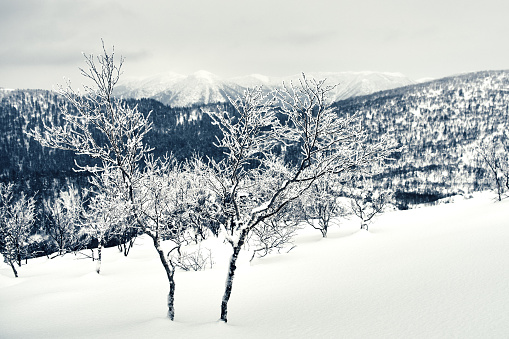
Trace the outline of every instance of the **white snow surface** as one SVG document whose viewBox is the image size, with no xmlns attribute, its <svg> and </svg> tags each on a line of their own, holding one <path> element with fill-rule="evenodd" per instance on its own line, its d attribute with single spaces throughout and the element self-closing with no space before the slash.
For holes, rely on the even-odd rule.
<svg viewBox="0 0 509 339">
<path fill-rule="evenodd" d="M 288 253 L 272 255 L 249 263 L 250 252 L 246 250 L 240 256 L 229 307 L 228 324 L 217 322 L 230 251 L 219 239 L 209 239 L 201 246 L 212 249 L 216 266 L 200 272 L 176 272 L 176 315 L 174 323 L 165 318 L 168 286 L 164 271 L 148 238 L 140 237 L 127 258 L 113 248 L 104 250 L 101 275 L 96 275 L 93 261 L 71 254 L 53 259 L 39 258 L 31 260 L 19 269 L 20 278 L 14 278 L 10 267 L 5 264 L 0 265 L 0 338 L 507 338 L 509 333 L 509 229 L 507 220 L 509 200 L 494 202 L 492 194 L 482 193 L 471 199 L 455 199 L 454 203 L 405 211 L 389 212 L 381 216 L 366 230 L 359 231 L 358 220 L 345 221 L 330 230 L 328 238 L 322 239 L 318 231 L 304 228 L 296 240 L 297 247 Z"/>
</svg>

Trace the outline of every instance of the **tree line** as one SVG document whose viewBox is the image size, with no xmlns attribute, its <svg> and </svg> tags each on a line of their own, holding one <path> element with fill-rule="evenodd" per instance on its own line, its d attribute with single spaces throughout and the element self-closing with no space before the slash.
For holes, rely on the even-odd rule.
<svg viewBox="0 0 509 339">
<path fill-rule="evenodd" d="M 109 53 L 103 45 L 103 55 L 85 55 L 86 68 L 80 72 L 92 85 L 86 87 L 83 95 L 74 91 L 69 84 L 60 87 L 60 93 L 70 105 L 61 106 L 60 125 L 51 121 L 27 134 L 46 148 L 63 150 L 91 158 L 92 162 L 76 162 L 74 168 L 89 175 L 86 203 L 78 202 L 79 196 L 72 187 L 61 193 L 48 209 L 55 220 L 61 221 L 62 229 L 55 233 L 55 239 L 67 238 L 65 229 L 80 224 L 80 229 L 97 240 L 97 272 L 100 273 L 101 250 L 111 234 L 125 234 L 124 247 L 134 235 L 144 234 L 150 238 L 168 279 L 168 318 L 174 319 L 175 270 L 185 265 L 186 254 L 181 251 L 182 244 L 191 241 L 198 242 L 211 234 L 221 235 L 232 250 L 225 288 L 220 309 L 220 319 L 226 322 L 239 251 L 252 239 L 258 246 L 260 255 L 281 247 L 290 237 L 295 224 L 295 214 L 291 213 L 307 194 L 315 195 L 324 190 L 323 183 L 334 178 L 338 183 L 361 177 L 383 165 L 393 146 L 383 138 L 375 142 L 367 143 L 367 133 L 358 122 L 358 116 L 340 116 L 327 100 L 327 93 L 334 88 L 323 80 L 307 79 L 304 74 L 299 82 L 284 84 L 283 88 L 267 94 L 261 88 L 247 89 L 242 97 L 230 99 L 231 110 L 222 106 L 201 110 L 220 131 L 213 145 L 223 155 L 219 158 L 199 154 L 187 160 L 180 160 L 171 154 L 155 157 L 146 136 L 153 127 L 149 112 L 144 112 L 113 96 L 113 90 L 120 76 L 123 59 L 116 63 L 114 50 Z M 6 260 L 14 267 L 10 244 L 5 244 L 3 253 Z M 26 212 L 34 202 L 22 195 L 18 200 Z M 161 245 L 163 240 L 174 245 L 166 252 Z M 293 149 L 291 161 L 284 158 L 288 149 Z M 306 213 L 314 218 L 321 214 L 308 209 Z M 11 218 L 8 213 L 2 216 L 2 225 Z M 1 203 L 3 210 L 7 210 L 11 203 Z M 62 247 L 68 246 L 63 241 L 55 240 Z M 327 226 L 320 226 L 324 237 Z M 4 186 L 6 191 L 12 190 L 12 185 Z M 27 218 L 26 225 L 33 223 L 33 219 Z M 13 227 L 3 227 L 4 232 L 9 231 Z M 332 214 L 337 213 L 328 206 Z"/>
</svg>

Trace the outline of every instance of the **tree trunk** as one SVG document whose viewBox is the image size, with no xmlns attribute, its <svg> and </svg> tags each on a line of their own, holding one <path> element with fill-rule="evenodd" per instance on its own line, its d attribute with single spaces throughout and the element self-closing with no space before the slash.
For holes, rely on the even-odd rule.
<svg viewBox="0 0 509 339">
<path fill-rule="evenodd" d="M 168 306 L 168 318 L 173 321 L 174 319 L 175 312 L 174 305 L 175 283 L 174 278 L 174 270 L 172 270 L 171 273 L 168 278 L 169 280 L 170 285 L 170 289 L 168 294 L 168 298 L 167 302 Z"/>
<path fill-rule="evenodd" d="M 497 175 L 496 177 L 497 191 L 498 197 L 498 201 L 501 201 L 502 199 L 502 186 L 501 179 L 500 181 Z"/>
<path fill-rule="evenodd" d="M 246 229 L 244 229 L 241 234 L 238 243 L 233 248 L 233 253 L 231 257 L 227 279 L 225 287 L 225 291 L 222 299 L 221 310 L 221 315 L 220 320 L 226 323 L 227 321 L 227 307 L 231 294 L 233 280 L 236 268 L 236 263 L 240 250 L 244 243 L 246 238 L 249 231 Z"/>
<path fill-rule="evenodd" d="M 14 265 L 11 259 L 8 260 L 8 261 L 13 271 L 15 277 L 18 278 L 18 275 L 17 270 L 16 270 Z"/>
<path fill-rule="evenodd" d="M 98 256 L 96 262 L 96 271 L 99 275 L 100 273 L 102 261 L 102 254 L 103 242 L 101 238 L 98 243 L 98 250 L 97 248 Z"/>
<path fill-rule="evenodd" d="M 328 228 L 327 225 L 323 225 L 323 226 L 320 230 L 322 234 L 322 237 L 325 238 L 327 237 Z"/>
<path fill-rule="evenodd" d="M 159 237 L 150 235 L 153 241 L 154 246 L 158 254 L 159 254 L 160 260 L 164 268 L 167 275 L 168 281 L 169 279 L 170 289 L 168 295 L 167 301 L 168 305 L 168 313 L 167 315 L 169 319 L 173 321 L 175 312 L 174 305 L 174 296 L 176 285 L 174 279 L 174 268 L 171 268 L 168 262 L 164 253 L 160 247 Z"/>
<path fill-rule="evenodd" d="M 19 267 L 23 266 L 22 265 L 21 252 L 20 245 L 18 244 L 16 244 L 16 259 L 18 260 L 16 260 Z"/>
<path fill-rule="evenodd" d="M 126 256 L 127 257 L 131 248 L 132 248 L 136 239 L 136 236 L 132 236 L 128 242 L 128 244 L 124 249 L 124 256 Z"/>
</svg>

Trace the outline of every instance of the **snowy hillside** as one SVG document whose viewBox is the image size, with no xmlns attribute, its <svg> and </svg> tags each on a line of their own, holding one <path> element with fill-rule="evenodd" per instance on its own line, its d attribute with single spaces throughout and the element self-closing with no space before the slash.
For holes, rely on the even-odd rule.
<svg viewBox="0 0 509 339">
<path fill-rule="evenodd" d="M 209 72 L 199 71 L 188 76 L 171 73 L 166 73 L 139 80 L 134 79 L 122 81 L 116 88 L 116 95 L 128 98 L 152 98 L 174 107 L 185 107 L 197 104 L 204 104 L 227 101 L 226 95 L 237 96 L 247 87 L 263 86 L 268 91 L 281 86 L 283 82 L 299 81 L 301 74 L 285 77 L 269 77 L 257 74 L 242 77 L 238 77 L 225 80 Z M 375 92 L 409 85 L 415 83 L 402 74 L 396 73 L 356 72 L 336 72 L 306 73 L 308 78 L 322 79 L 327 78 L 329 85 L 340 84 L 331 94 L 331 100 L 336 101 L 354 96 L 371 94 Z"/>
<path fill-rule="evenodd" d="M 389 131 L 395 143 L 404 147 L 404 151 L 399 158 L 389 164 L 392 173 L 386 177 L 386 185 L 407 192 L 422 194 L 437 194 L 444 196 L 461 192 L 469 192 L 479 190 L 486 186 L 487 177 L 476 161 L 478 144 L 484 139 L 509 128 L 509 71 L 487 71 L 465 74 L 424 83 L 348 99 L 335 104 L 342 114 L 358 114 L 361 118 L 363 126 L 372 132 L 372 138 L 380 137 Z"/>
<path fill-rule="evenodd" d="M 370 231 L 359 231 L 357 220 L 343 221 L 341 227 L 330 230 L 328 238 L 323 239 L 317 230 L 304 229 L 296 240 L 297 247 L 288 253 L 272 255 L 249 263 L 250 252 L 245 250 L 240 259 L 230 304 L 228 325 L 217 322 L 226 273 L 228 246 L 216 239 L 210 239 L 201 246 L 212 249 L 215 267 L 199 272 L 176 272 L 176 322 L 171 322 L 165 318 L 166 309 L 167 281 L 154 249 L 145 238 L 139 238 L 130 256 L 124 257 L 114 248 L 105 250 L 101 275 L 94 273 L 94 263 L 83 256 L 70 254 L 50 260 L 45 258 L 33 259 L 19 269 L 20 279 L 13 278 L 11 269 L 4 263 L 0 267 L 0 337 L 13 338 L 327 338 L 505 338 L 509 332 L 509 229 L 506 224 L 509 199 L 495 204 L 490 194 L 483 193 L 471 199 L 433 207 L 385 213 L 370 227 Z"/>
</svg>

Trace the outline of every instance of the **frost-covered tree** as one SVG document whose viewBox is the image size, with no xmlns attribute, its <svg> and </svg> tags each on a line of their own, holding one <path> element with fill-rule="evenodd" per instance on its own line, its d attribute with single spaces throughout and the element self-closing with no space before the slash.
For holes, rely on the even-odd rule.
<svg viewBox="0 0 509 339">
<path fill-rule="evenodd" d="M 137 236 L 141 234 L 139 230 L 138 224 L 136 218 L 130 213 L 124 217 L 124 223 L 117 224 L 115 228 L 110 235 L 112 239 L 115 239 L 119 252 L 123 253 L 124 256 L 128 256 L 135 243 Z"/>
<path fill-rule="evenodd" d="M 218 235 L 220 224 L 219 219 L 221 215 L 215 202 L 215 194 L 208 189 L 208 167 L 202 159 L 195 155 L 179 165 L 183 172 L 181 176 L 185 181 L 186 187 L 184 197 L 186 207 L 186 211 L 181 215 L 182 221 L 186 224 L 184 240 L 186 244 L 194 243 L 198 245 L 200 241 L 207 239 L 209 235 Z"/>
<path fill-rule="evenodd" d="M 106 50 L 103 42 L 103 54 L 96 57 L 92 55 L 84 55 L 87 69 L 80 68 L 82 76 L 90 81 L 92 85 L 84 85 L 84 94 L 74 91 L 69 81 L 66 87 L 60 86 L 59 93 L 74 107 L 74 111 L 65 105 L 61 105 L 61 116 L 65 122 L 63 126 L 55 125 L 45 125 L 44 131 L 32 130 L 29 134 L 44 146 L 59 149 L 72 151 L 76 154 L 86 155 L 98 162 L 93 166 L 76 164 L 76 170 L 97 174 L 105 170 L 117 171 L 121 177 L 126 199 L 130 204 L 135 205 L 134 187 L 139 163 L 150 149 L 143 141 L 144 137 L 151 128 L 152 124 L 148 115 L 138 111 L 137 106 L 131 107 L 121 100 L 113 96 L 113 90 L 119 79 L 123 62 L 123 58 L 116 64 L 114 56 L 114 49 L 110 54 Z M 135 214 L 134 209 L 131 214 Z"/>
<path fill-rule="evenodd" d="M 388 191 L 377 188 L 372 179 L 361 176 L 354 182 L 353 187 L 346 188 L 349 196 L 350 196 L 350 211 L 360 219 L 361 229 L 368 230 L 369 224 L 372 223 L 377 215 L 383 213 L 384 211 L 389 205 L 392 198 L 392 193 Z"/>
<path fill-rule="evenodd" d="M 259 223 L 252 230 L 247 242 L 249 249 L 253 251 L 251 261 L 255 256 L 262 257 L 275 251 L 279 253 L 284 250 L 288 252 L 295 247 L 293 243 L 293 238 L 298 230 L 301 219 L 300 207 L 297 199 L 285 206 L 277 213 Z M 285 165 L 285 159 L 280 155 L 270 154 L 266 162 L 267 167 L 262 171 L 253 171 L 251 177 L 245 180 L 245 190 L 242 199 L 245 203 L 249 200 L 256 202 L 264 201 L 271 195 L 274 187 L 281 187 L 289 174 Z"/>
<path fill-rule="evenodd" d="M 172 157 L 161 159 L 155 159 L 149 156 L 146 161 L 137 192 L 140 216 L 143 220 L 144 231 L 152 240 L 168 279 L 170 287 L 167 300 L 168 310 L 168 317 L 173 321 L 175 313 L 174 305 L 175 283 L 174 275 L 180 259 L 180 248 L 185 239 L 188 222 L 188 214 L 194 198 L 192 193 L 195 189 L 193 182 L 193 176 L 188 165 L 179 163 Z M 173 244 L 168 248 L 163 248 L 161 240 L 170 240 Z M 166 242 L 167 247 L 170 242 Z"/>
<path fill-rule="evenodd" d="M 19 197 L 15 197 L 14 186 L 12 183 L 7 184 L 0 182 L 0 249 L 5 262 L 11 266 L 15 277 L 19 277 L 14 265 L 16 263 L 21 266 L 22 257 L 24 249 L 27 244 L 27 240 L 30 234 L 31 228 L 35 221 L 35 199 L 32 197 L 26 197 L 22 191 L 19 195 Z"/>
<path fill-rule="evenodd" d="M 84 213 L 83 229 L 89 236 L 97 240 L 98 245 L 97 248 L 96 271 L 99 275 L 101 269 L 102 261 L 102 250 L 111 234 L 115 230 L 121 230 L 128 221 L 130 214 L 133 209 L 130 203 L 130 199 L 126 195 L 127 193 L 124 189 L 122 176 L 120 172 L 107 167 L 102 172 L 95 175 L 92 179 L 93 186 L 90 193 L 90 197 L 86 211 Z"/>
<path fill-rule="evenodd" d="M 76 164 L 77 171 L 87 171 L 95 175 L 96 179 L 103 172 L 110 171 L 120 179 L 123 192 L 119 196 L 124 197 L 126 205 L 133 207 L 126 216 L 134 221 L 138 230 L 150 236 L 167 274 L 170 284 L 168 303 L 169 308 L 168 315 L 173 321 L 174 313 L 173 304 L 174 282 L 173 278 L 174 270 L 166 254 L 161 248 L 160 242 L 167 237 L 179 234 L 181 225 L 173 218 L 175 210 L 165 198 L 174 191 L 166 190 L 168 184 L 160 179 L 175 163 L 164 160 L 148 160 L 144 171 L 140 171 L 139 164 L 151 149 L 144 142 L 144 138 L 152 126 L 149 115 L 138 111 L 137 106 L 131 107 L 123 101 L 113 96 L 113 90 L 120 77 L 123 58 L 117 66 L 114 57 L 114 52 L 108 53 L 103 45 L 103 54 L 96 57 L 92 55 L 84 55 L 87 69 L 80 69 L 83 76 L 92 82 L 92 86 L 84 85 L 85 93 L 82 95 L 72 89 L 69 82 L 65 88 L 61 87 L 59 91 L 77 112 L 72 111 L 65 105 L 61 107 L 61 116 L 65 122 L 64 126 L 51 125 L 45 126 L 44 131 L 32 130 L 29 134 L 46 147 L 72 151 L 78 154 L 88 156 L 98 162 L 93 166 Z M 91 182 L 99 192 L 103 188 L 100 180 Z M 102 220 L 101 230 L 110 219 Z M 111 198 L 115 201 L 116 197 L 107 196 L 106 201 Z"/>
<path fill-rule="evenodd" d="M 47 219 L 44 224 L 45 231 L 58 247 L 59 254 L 62 255 L 69 251 L 75 250 L 79 247 L 80 237 L 79 230 L 81 221 L 82 207 L 83 207 L 81 197 L 77 189 L 72 185 L 65 190 L 62 190 L 52 198 L 45 199 L 43 203 Z"/>
<path fill-rule="evenodd" d="M 27 133 L 46 147 L 72 151 L 76 154 L 88 156 L 98 162 L 93 166 L 76 164 L 76 170 L 97 173 L 103 171 L 106 167 L 121 173 L 124 186 L 130 202 L 134 204 L 134 180 L 139 163 L 150 148 L 142 141 L 152 126 L 149 115 L 138 111 L 137 106 L 131 107 L 122 100 L 113 96 L 113 90 L 119 80 L 123 63 L 123 58 L 116 64 L 113 51 L 109 54 L 103 44 L 103 54 L 96 57 L 84 54 L 87 69 L 80 68 L 82 76 L 89 80 L 92 85 L 84 85 L 84 93 L 76 92 L 68 81 L 67 87 L 59 86 L 59 93 L 75 108 L 72 111 L 68 105 L 61 105 L 61 116 L 65 122 L 63 126 L 50 124 L 45 126 L 43 131 L 36 129 Z"/>
<path fill-rule="evenodd" d="M 387 157 L 388 150 L 385 142 L 366 143 L 366 134 L 357 121 L 356 117 L 342 116 L 329 105 L 326 94 L 334 87 L 326 86 L 324 80 L 318 81 L 303 77 L 298 84 L 291 84 L 278 91 L 275 98 L 268 98 L 260 88 L 245 91 L 244 97 L 230 101 L 234 108 L 233 112 L 218 110 L 207 112 L 215 125 L 220 128 L 222 135 L 215 144 L 224 151 L 224 159 L 217 162 L 211 161 L 210 172 L 210 188 L 216 193 L 218 206 L 222 216 L 222 230 L 233 251 L 230 261 L 224 294 L 222 299 L 220 320 L 227 322 L 227 307 L 231 294 L 237 259 L 242 248 L 252 231 L 261 223 L 280 213 L 284 208 L 297 199 L 318 180 L 329 173 L 340 174 L 349 172 Z M 299 147 L 299 156 L 290 163 L 274 161 L 274 155 L 284 150 L 288 146 Z M 268 177 L 281 176 L 281 184 L 267 187 Z M 276 99 L 281 105 L 279 109 L 273 107 Z"/>
<path fill-rule="evenodd" d="M 498 200 L 501 201 L 505 192 L 509 190 L 509 138 L 506 133 L 502 135 L 494 135 L 481 141 L 479 146 L 477 148 L 477 154 L 480 161 L 484 168 L 486 169 L 490 176 L 492 181 L 492 186 L 497 194 Z"/>
<path fill-rule="evenodd" d="M 249 245 L 253 253 L 251 257 L 251 262 L 256 255 L 261 258 L 275 251 L 279 253 L 283 250 L 287 252 L 291 251 L 295 246 L 293 242 L 293 239 L 299 229 L 301 230 L 299 218 L 300 213 L 297 212 L 298 205 L 294 204 L 289 204 L 278 213 L 260 223 L 252 230 L 250 238 L 248 240 Z"/>
<path fill-rule="evenodd" d="M 187 235 L 186 239 L 197 244 L 201 241 L 205 240 L 211 234 L 218 235 L 219 225 L 217 211 L 212 203 L 210 199 L 210 195 L 204 187 L 205 183 L 201 182 L 200 178 L 195 177 L 196 183 L 201 183 L 201 186 L 197 187 L 196 188 L 193 195 L 193 199 L 190 199 L 190 203 L 189 210 L 187 214 L 187 221 L 188 227 L 186 231 Z M 197 175 L 193 171 L 192 175 Z"/>
<path fill-rule="evenodd" d="M 340 200 L 340 192 L 342 184 L 338 179 L 338 175 L 329 174 L 318 180 L 303 194 L 300 200 L 302 218 L 307 224 L 320 231 L 323 237 L 326 237 L 329 227 L 333 225 L 340 225 L 336 217 L 344 216 L 348 213 Z"/>
</svg>

